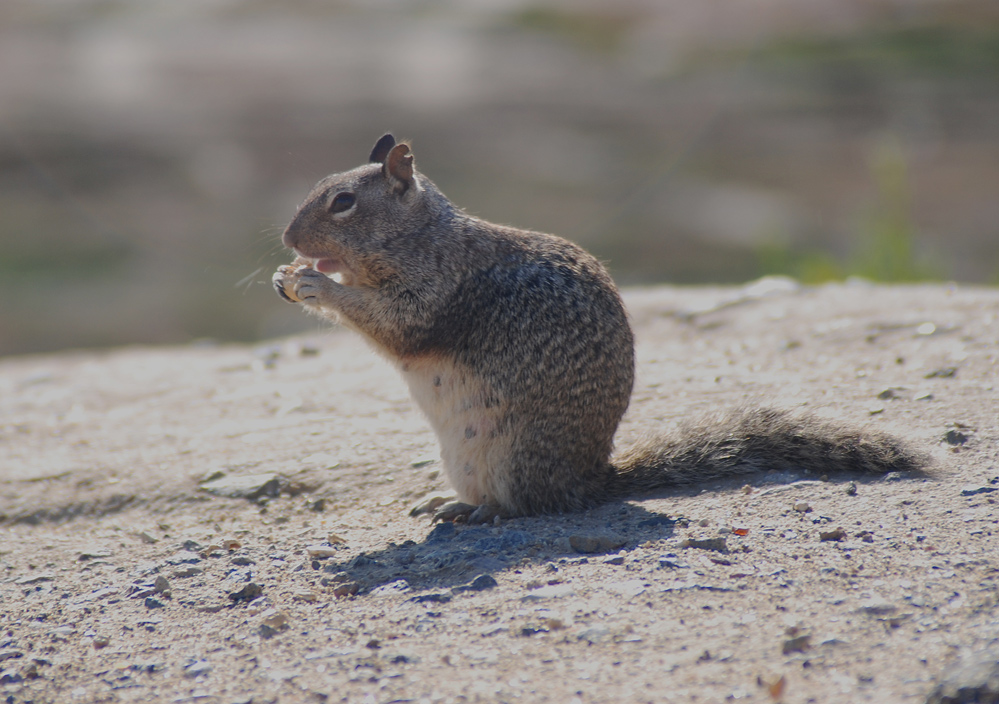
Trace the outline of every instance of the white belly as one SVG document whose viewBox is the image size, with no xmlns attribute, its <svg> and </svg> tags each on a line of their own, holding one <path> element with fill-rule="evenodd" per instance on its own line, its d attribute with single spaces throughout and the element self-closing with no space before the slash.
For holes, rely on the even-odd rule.
<svg viewBox="0 0 999 704">
<path fill-rule="evenodd" d="M 458 368 L 452 363 L 430 358 L 404 360 L 399 366 L 413 398 L 428 418 L 439 440 L 445 473 L 461 501 L 474 505 L 507 503 L 508 496 L 510 440 L 508 434 L 499 432 L 504 403 L 485 384 L 466 371 Z"/>
</svg>

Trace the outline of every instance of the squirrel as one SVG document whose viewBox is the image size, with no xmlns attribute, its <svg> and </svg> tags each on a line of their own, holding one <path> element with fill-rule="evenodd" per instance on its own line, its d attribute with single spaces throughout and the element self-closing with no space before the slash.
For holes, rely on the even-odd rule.
<svg viewBox="0 0 999 704">
<path fill-rule="evenodd" d="M 415 166 L 410 146 L 387 133 L 376 142 L 368 164 L 326 177 L 315 186 L 283 233 L 282 243 L 298 255 L 293 264 L 280 267 L 272 279 L 278 295 L 356 331 L 397 367 L 439 439 L 444 472 L 459 500 L 440 509 L 437 519 L 482 522 L 503 518 L 577 511 L 608 501 L 770 469 L 811 469 L 820 474 L 849 471 L 880 472 L 919 471 L 925 459 L 893 436 L 777 409 L 742 409 L 703 424 L 689 424 L 670 437 L 652 437 L 612 459 L 613 438 L 631 397 L 635 367 L 633 334 L 619 292 L 604 266 L 579 246 L 556 236 L 486 222 L 461 211 Z"/>
</svg>

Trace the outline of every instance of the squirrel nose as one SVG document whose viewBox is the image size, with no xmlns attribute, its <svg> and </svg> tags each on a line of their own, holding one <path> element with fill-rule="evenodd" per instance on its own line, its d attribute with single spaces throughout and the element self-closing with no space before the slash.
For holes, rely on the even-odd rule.
<svg viewBox="0 0 999 704">
<path fill-rule="evenodd" d="M 294 221 L 291 221 L 285 229 L 282 236 L 282 242 L 285 247 L 292 249 L 296 247 L 298 243 L 298 237 L 297 235 Z"/>
</svg>

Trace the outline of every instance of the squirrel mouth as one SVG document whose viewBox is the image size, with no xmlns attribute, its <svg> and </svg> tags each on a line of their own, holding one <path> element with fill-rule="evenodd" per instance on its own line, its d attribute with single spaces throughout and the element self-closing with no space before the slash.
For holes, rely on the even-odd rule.
<svg viewBox="0 0 999 704">
<path fill-rule="evenodd" d="M 309 257 L 296 251 L 297 257 L 293 265 L 309 267 L 328 276 L 338 283 L 349 285 L 353 279 L 349 268 L 343 260 L 339 258 L 319 258 Z"/>
<path fill-rule="evenodd" d="M 330 258 L 316 259 L 312 264 L 312 268 L 324 274 L 331 275 L 341 273 L 343 269 L 343 262 L 339 260 Z"/>
</svg>

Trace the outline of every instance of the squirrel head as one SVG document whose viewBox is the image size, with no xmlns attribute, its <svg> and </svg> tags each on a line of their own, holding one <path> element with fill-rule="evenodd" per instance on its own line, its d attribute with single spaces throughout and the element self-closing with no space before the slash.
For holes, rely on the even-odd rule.
<svg viewBox="0 0 999 704">
<path fill-rule="evenodd" d="M 283 234 L 282 242 L 303 258 L 314 260 L 313 268 L 329 275 L 339 274 L 342 284 L 377 286 L 398 273 L 392 262 L 417 245 L 418 234 L 435 218 L 440 216 L 440 206 L 447 201 L 431 182 L 416 171 L 410 145 L 397 142 L 391 134 L 386 134 L 377 141 L 370 155 L 370 163 L 323 179 L 314 187 Z"/>
</svg>

